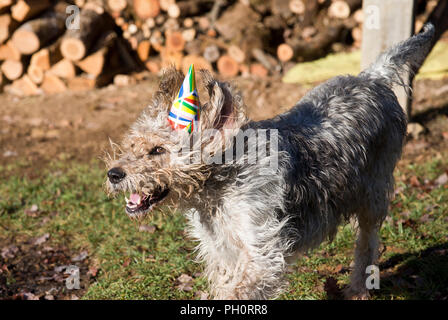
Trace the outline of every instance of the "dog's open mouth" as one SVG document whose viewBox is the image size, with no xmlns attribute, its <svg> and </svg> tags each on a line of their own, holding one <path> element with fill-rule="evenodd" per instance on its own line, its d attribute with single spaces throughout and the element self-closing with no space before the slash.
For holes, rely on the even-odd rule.
<svg viewBox="0 0 448 320">
<path fill-rule="evenodd" d="M 126 212 L 130 218 L 141 218 L 149 212 L 159 203 L 166 197 L 169 192 L 169 189 L 156 189 L 153 193 L 146 195 L 147 194 L 131 193 L 129 199 L 125 196 L 126 208 Z"/>
</svg>

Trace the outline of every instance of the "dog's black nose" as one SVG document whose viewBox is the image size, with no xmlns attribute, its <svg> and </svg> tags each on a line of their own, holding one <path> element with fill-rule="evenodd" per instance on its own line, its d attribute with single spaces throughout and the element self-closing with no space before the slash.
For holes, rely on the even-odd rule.
<svg viewBox="0 0 448 320">
<path fill-rule="evenodd" d="M 118 183 L 123 180 L 126 175 L 126 174 L 122 169 L 118 167 L 113 167 L 115 168 L 110 169 L 107 174 L 109 179 L 112 183 Z"/>
</svg>

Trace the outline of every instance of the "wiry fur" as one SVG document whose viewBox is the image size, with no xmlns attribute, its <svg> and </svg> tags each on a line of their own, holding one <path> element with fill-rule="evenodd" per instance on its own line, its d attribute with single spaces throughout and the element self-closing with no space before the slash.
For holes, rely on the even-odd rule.
<svg viewBox="0 0 448 320">
<path fill-rule="evenodd" d="M 198 240 L 198 258 L 204 262 L 212 293 L 215 298 L 250 299 L 262 299 L 276 297 L 286 285 L 283 276 L 288 258 L 314 247 L 335 235 L 338 225 L 351 217 L 358 218 L 359 234 L 355 255 L 355 265 L 347 295 L 363 297 L 367 294 L 365 268 L 376 262 L 378 247 L 378 230 L 387 214 L 390 195 L 393 189 L 393 170 L 400 156 L 406 129 L 406 118 L 391 88 L 392 83 L 400 83 L 400 72 L 406 66 L 412 69 L 426 53 L 433 31 L 433 26 L 427 26 L 424 32 L 396 46 L 379 57 L 375 63 L 357 77 L 347 76 L 336 77 L 312 90 L 291 110 L 272 119 L 256 122 L 248 120 L 244 113 L 245 107 L 241 95 L 228 84 L 216 81 L 206 72 L 202 73 L 203 84 L 209 95 L 209 102 L 202 104 L 201 131 L 212 128 L 224 133 L 220 136 L 206 136 L 200 149 L 203 154 L 216 154 L 225 149 L 233 148 L 234 137 L 249 129 L 277 129 L 279 134 L 278 151 L 265 157 L 254 164 L 247 164 L 246 154 L 233 163 L 211 164 L 205 162 L 190 164 L 188 160 L 191 154 L 172 160 L 178 146 L 190 139 L 185 131 L 173 132 L 167 122 L 167 112 L 183 78 L 182 74 L 172 70 L 167 72 L 153 101 L 132 127 L 123 144 L 117 160 L 107 160 L 109 167 L 121 167 L 127 174 L 125 179 L 117 184 L 108 182 L 108 190 L 113 193 L 121 191 L 150 193 L 159 186 L 170 189 L 169 200 L 187 214 L 191 236 Z M 278 161 L 278 168 L 266 175 L 260 173 L 275 156 Z M 148 157 L 148 151 L 155 146 L 161 146 L 167 150 L 167 154 Z"/>
</svg>

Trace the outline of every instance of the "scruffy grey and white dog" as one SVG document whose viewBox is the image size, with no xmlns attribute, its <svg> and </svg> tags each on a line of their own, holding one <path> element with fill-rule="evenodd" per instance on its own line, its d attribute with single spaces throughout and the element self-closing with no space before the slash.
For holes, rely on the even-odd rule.
<svg viewBox="0 0 448 320">
<path fill-rule="evenodd" d="M 338 76 L 320 85 L 312 90 L 289 111 L 272 119 L 255 122 L 245 117 L 245 106 L 241 95 L 229 84 L 215 80 L 208 72 L 202 71 L 201 76 L 204 88 L 208 91 L 209 101 L 202 104 L 199 133 L 203 135 L 199 143 L 193 142 L 189 133 L 172 129 L 167 122 L 168 111 L 183 80 L 183 74 L 173 70 L 166 71 L 153 101 L 132 126 L 124 141 L 106 161 L 109 169 L 107 187 L 111 194 L 130 193 L 130 199 L 126 199 L 126 212 L 132 218 L 142 218 L 160 204 L 175 206 L 187 215 L 191 235 L 199 241 L 198 256 L 203 261 L 213 297 L 220 299 L 263 299 L 276 297 L 286 286 L 284 275 L 288 260 L 334 237 L 339 224 L 356 217 L 359 233 L 355 251 L 355 263 L 350 285 L 346 291 L 347 297 L 364 298 L 369 294 L 365 284 L 367 266 L 375 264 L 377 258 L 379 229 L 388 212 L 389 199 L 393 189 L 393 170 L 400 156 L 406 132 L 406 118 L 391 88 L 396 84 L 403 85 L 402 76 L 404 71 L 411 72 L 424 60 L 434 33 L 434 26 L 426 25 L 423 32 L 393 47 L 378 57 L 376 62 L 357 76 Z M 276 147 L 255 162 L 248 161 L 248 151 L 231 161 L 213 162 L 228 150 L 235 150 L 236 141 L 243 135 L 245 149 L 250 150 L 250 138 L 265 129 L 277 133 Z M 257 150 L 270 146 L 272 138 L 258 145 Z M 190 161 L 199 151 L 202 161 Z M 179 149 L 194 151 L 179 154 Z M 277 162 L 277 167 L 269 165 Z"/>
</svg>

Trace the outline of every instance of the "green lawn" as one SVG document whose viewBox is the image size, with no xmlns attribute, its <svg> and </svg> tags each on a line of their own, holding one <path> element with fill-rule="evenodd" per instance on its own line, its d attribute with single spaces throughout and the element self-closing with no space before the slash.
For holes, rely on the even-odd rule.
<svg viewBox="0 0 448 320">
<path fill-rule="evenodd" d="M 153 218 L 143 223 L 157 227 L 153 233 L 139 231 L 139 225 L 129 220 L 123 212 L 123 199 L 109 199 L 103 191 L 105 171 L 100 163 L 81 164 L 57 162 L 38 177 L 32 180 L 10 176 L 0 183 L 0 243 L 41 236 L 46 233 L 50 234 L 48 245 L 66 247 L 72 252 L 87 250 L 89 264 L 98 268 L 98 272 L 83 298 L 90 299 L 198 299 L 198 291 L 207 291 L 206 280 L 200 276 L 202 266 L 194 262 L 194 242 L 187 239 L 184 233 L 184 219 L 181 214 L 171 215 L 155 213 Z M 381 259 L 381 289 L 375 292 L 373 299 L 407 299 L 424 298 L 439 299 L 448 297 L 448 186 L 436 186 L 433 181 L 448 168 L 448 160 L 439 159 L 423 165 L 410 166 L 397 173 L 397 194 L 392 204 L 392 213 L 382 228 L 381 236 L 385 249 Z M 354 237 L 350 225 L 341 228 L 337 237 L 333 243 L 323 245 L 306 256 L 290 269 L 288 276 L 290 287 L 280 298 L 285 299 L 323 299 L 340 297 L 340 288 L 348 282 L 348 269 L 352 258 Z M 193 277 L 194 283 L 190 291 L 179 290 L 177 278 L 184 273 Z M 39 207 L 38 216 L 29 215 L 24 212 L 34 204 Z M 17 171 L 18 164 L 0 168 L 6 174 L 12 170 Z M 421 185 L 415 182 L 414 174 Z M 22 162 L 20 166 L 31 165 Z"/>
</svg>

